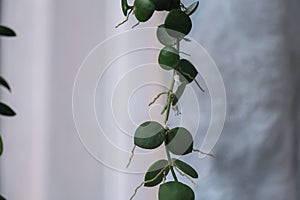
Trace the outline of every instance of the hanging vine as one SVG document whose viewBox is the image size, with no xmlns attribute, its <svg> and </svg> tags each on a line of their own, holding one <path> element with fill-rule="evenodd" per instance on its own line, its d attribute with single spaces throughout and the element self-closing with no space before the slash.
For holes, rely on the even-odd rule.
<svg viewBox="0 0 300 200">
<path fill-rule="evenodd" d="M 159 185 L 158 200 L 194 200 L 195 196 L 194 191 L 187 185 L 178 180 L 177 173 L 186 178 L 194 185 L 198 185 L 192 180 L 198 178 L 198 173 L 193 167 L 179 159 L 172 158 L 172 155 L 183 156 L 195 152 L 207 155 L 213 157 L 213 155 L 204 153 L 199 150 L 194 148 L 194 141 L 191 133 L 185 127 L 177 127 L 173 128 L 169 127 L 169 116 L 172 107 L 176 112 L 176 114 L 181 114 L 177 105 L 187 86 L 193 82 L 197 85 L 202 92 L 205 92 L 196 79 L 198 72 L 194 65 L 181 55 L 190 56 L 180 51 L 180 45 L 181 41 L 190 41 L 186 37 L 190 32 L 192 28 L 192 21 L 190 17 L 197 9 L 199 5 L 198 1 L 186 8 L 180 0 L 135 0 L 134 5 L 130 6 L 126 0 L 121 0 L 122 10 L 126 18 L 125 20 L 116 26 L 116 28 L 128 21 L 129 17 L 134 15 L 138 22 L 134 27 L 141 23 L 149 20 L 155 11 L 167 11 L 168 13 L 163 23 L 157 27 L 157 38 L 160 43 L 164 45 L 159 54 L 158 61 L 159 66 L 163 69 L 172 72 L 172 80 L 168 91 L 164 91 L 158 94 L 149 105 L 150 106 L 156 102 L 161 96 L 166 95 L 167 99 L 166 103 L 162 112 L 165 116 L 164 125 L 154 121 L 147 121 L 140 125 L 136 130 L 134 136 L 134 147 L 132 151 L 132 155 L 127 166 L 128 167 L 133 158 L 136 147 L 149 150 L 159 148 L 163 143 L 166 153 L 166 159 L 162 159 L 157 161 L 150 166 L 145 175 L 144 180 L 135 190 L 130 200 L 134 198 L 141 186 L 152 187 Z M 166 178 L 170 173 L 174 180 L 166 182 Z"/>
</svg>

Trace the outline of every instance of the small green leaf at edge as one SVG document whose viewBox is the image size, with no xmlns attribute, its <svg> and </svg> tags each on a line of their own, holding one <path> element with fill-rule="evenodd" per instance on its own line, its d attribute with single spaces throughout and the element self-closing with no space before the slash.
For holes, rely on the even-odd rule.
<svg viewBox="0 0 300 200">
<path fill-rule="evenodd" d="M 144 181 L 148 181 L 154 178 L 165 168 L 166 168 L 154 181 L 147 183 L 144 184 L 145 187 L 153 187 L 157 185 L 163 181 L 164 173 L 165 171 L 165 175 L 167 175 L 169 171 L 170 168 L 166 166 L 170 165 L 168 164 L 170 163 L 166 160 L 164 159 L 156 161 L 154 164 L 153 164 L 150 166 L 145 175 Z"/>
<path fill-rule="evenodd" d="M 171 46 L 175 45 L 177 40 L 173 37 L 168 34 L 167 30 L 164 25 L 165 24 L 162 24 L 157 27 L 157 31 L 156 33 L 158 41 L 162 44 L 166 46 Z"/>
<path fill-rule="evenodd" d="M 172 181 L 173 182 L 168 182 L 160 185 L 159 192 L 158 197 L 159 195 L 159 200 L 193 200 L 195 199 L 195 195 L 192 189 L 188 186 L 180 182 L 176 182 Z"/>
<path fill-rule="evenodd" d="M 177 89 L 175 93 L 175 97 L 172 103 L 173 107 L 174 106 L 176 105 L 183 94 L 185 90 L 186 86 L 186 84 L 184 81 Z"/>
<path fill-rule="evenodd" d="M 167 147 L 170 152 L 176 155 L 186 155 L 193 152 L 193 138 L 191 133 L 186 129 L 181 127 L 177 127 L 177 128 L 172 129 L 167 133 L 166 142 Z"/>
<path fill-rule="evenodd" d="M 0 25 L 0 36 L 3 36 L 12 37 L 16 36 L 16 34 L 11 28 L 4 26 Z"/>
<path fill-rule="evenodd" d="M 198 74 L 198 72 L 195 66 L 189 61 L 185 59 L 181 59 L 178 66 L 177 70 L 181 79 L 184 79 L 181 81 L 188 83 L 186 84 L 193 82 L 197 76 Z"/>
<path fill-rule="evenodd" d="M 199 5 L 199 1 L 198 1 L 196 2 L 195 2 L 188 7 L 186 11 L 185 9 L 185 13 L 190 16 L 191 15 L 196 11 Z"/>
<path fill-rule="evenodd" d="M 124 16 L 127 16 L 128 10 L 130 9 L 130 5 L 129 7 L 127 0 L 121 0 L 122 2 L 121 1 L 122 5 L 122 9 Z"/>
<path fill-rule="evenodd" d="M 0 103 L 0 115 L 7 116 L 15 116 L 16 114 L 10 107 L 5 104 L 1 102 Z"/>
<path fill-rule="evenodd" d="M 146 149 L 154 149 L 160 146 L 165 140 L 165 130 L 162 125 L 157 122 L 153 121 L 147 121 L 140 125 L 135 132 L 134 140 L 134 144 L 141 148 Z M 148 126 L 148 131 L 147 129 Z"/>
<path fill-rule="evenodd" d="M 4 87 L 10 91 L 11 91 L 10 87 L 7 81 L 1 76 L 0 77 L 0 85 L 4 86 Z"/>
<path fill-rule="evenodd" d="M 6 200 L 1 194 L 0 196 L 0 200 Z"/>
<path fill-rule="evenodd" d="M 173 162 L 176 167 L 186 174 L 193 178 L 198 178 L 198 174 L 196 170 L 188 164 L 182 161 L 177 159 L 173 159 Z"/>
<path fill-rule="evenodd" d="M 2 155 L 3 151 L 3 143 L 1 135 L 0 136 L 0 157 Z M 1 200 L 1 197 L 0 199 Z"/>
</svg>

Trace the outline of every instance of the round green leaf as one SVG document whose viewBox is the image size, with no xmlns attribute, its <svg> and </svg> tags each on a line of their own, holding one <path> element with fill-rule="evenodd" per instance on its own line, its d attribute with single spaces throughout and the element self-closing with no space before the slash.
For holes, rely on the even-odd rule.
<svg viewBox="0 0 300 200">
<path fill-rule="evenodd" d="M 170 4 L 171 0 L 152 0 L 152 1 L 154 4 L 157 11 L 161 11 L 166 9 L 169 4 Z"/>
<path fill-rule="evenodd" d="M 178 9 L 175 9 L 170 11 L 165 20 L 165 27 L 167 28 L 167 32 L 168 32 L 170 36 L 178 38 L 182 38 L 190 32 L 192 27 L 192 23 L 190 18 L 187 14 L 182 11 Z"/>
<path fill-rule="evenodd" d="M 7 200 L 2 196 L 0 195 L 0 200 Z"/>
<path fill-rule="evenodd" d="M 182 161 L 177 159 L 173 159 L 173 164 L 179 169 L 186 174 L 193 178 L 198 178 L 198 174 L 196 170 L 188 164 Z"/>
<path fill-rule="evenodd" d="M 185 9 L 185 13 L 190 16 L 191 15 L 196 11 L 199 5 L 199 1 L 198 1 L 196 2 L 195 2 L 188 7 L 186 11 Z"/>
<path fill-rule="evenodd" d="M 16 114 L 10 107 L 5 104 L 0 102 L 0 115 L 9 116 L 15 116 Z"/>
<path fill-rule="evenodd" d="M 160 65 L 163 69 L 168 70 L 176 69 L 179 63 L 180 59 L 179 53 L 178 52 L 175 48 L 171 47 L 164 47 L 160 52 L 159 56 L 158 61 Z"/>
<path fill-rule="evenodd" d="M 160 160 L 151 165 L 147 171 L 147 172 L 145 175 L 144 181 L 149 181 L 153 179 L 157 176 L 158 176 L 156 179 L 150 182 L 145 183 L 144 186 L 147 187 L 152 187 L 157 185 L 163 181 L 164 175 L 164 174 L 167 175 L 169 171 L 169 167 L 168 166 L 169 164 L 167 160 L 161 159 L 163 160 Z M 159 174 L 161 175 L 158 175 Z"/>
<path fill-rule="evenodd" d="M 4 86 L 4 87 L 10 91 L 11 91 L 10 87 L 6 80 L 2 77 L 0 75 L 0 85 Z"/>
<path fill-rule="evenodd" d="M 1 135 L 0 136 L 0 157 L 2 155 L 3 151 L 3 143 Z"/>
<path fill-rule="evenodd" d="M 180 0 L 169 0 L 169 3 L 165 8 L 166 11 L 169 11 L 173 9 L 179 9 L 180 7 Z"/>
<path fill-rule="evenodd" d="M 152 121 L 148 121 L 139 126 L 135 132 L 134 141 L 135 145 L 145 149 L 154 149 L 160 146 L 165 140 L 165 130 L 163 127 L 163 126 L 156 122 Z"/>
<path fill-rule="evenodd" d="M 155 6 L 153 2 L 150 0 L 135 0 L 134 5 L 134 13 L 139 22 L 144 22 L 150 19 L 153 14 L 155 10 Z"/>
<path fill-rule="evenodd" d="M 180 182 L 168 182 L 163 184 L 162 184 L 159 189 L 159 195 L 158 193 L 159 199 L 160 200 L 194 200 L 195 198 L 195 196 L 193 190 L 188 186 Z"/>
<path fill-rule="evenodd" d="M 181 59 L 178 66 L 177 70 L 179 73 L 181 77 L 183 83 L 184 82 L 191 83 L 196 77 L 198 75 L 198 71 L 197 70 L 192 63 L 185 59 Z"/>
<path fill-rule="evenodd" d="M 183 94 L 186 87 L 186 83 L 184 81 L 177 89 L 175 93 L 175 97 L 173 101 L 172 100 L 172 105 L 174 106 L 176 105 Z"/>
<path fill-rule="evenodd" d="M 187 129 L 178 127 L 171 130 L 167 133 L 166 142 L 168 150 L 174 154 L 177 155 L 185 155 L 191 153 L 193 149 L 193 138 L 191 134 Z"/>
<path fill-rule="evenodd" d="M 4 36 L 11 37 L 16 36 L 16 34 L 13 30 L 8 27 L 0 25 L 0 36 Z"/>
<path fill-rule="evenodd" d="M 169 35 L 163 23 L 162 25 L 158 26 L 156 34 L 158 39 L 160 43 L 166 46 L 172 46 L 176 44 L 176 38 L 173 37 Z"/>
</svg>

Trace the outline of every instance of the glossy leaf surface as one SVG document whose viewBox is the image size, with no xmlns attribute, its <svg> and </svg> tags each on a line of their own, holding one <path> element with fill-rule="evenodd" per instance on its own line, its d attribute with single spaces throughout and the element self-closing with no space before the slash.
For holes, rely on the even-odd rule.
<svg viewBox="0 0 300 200">
<path fill-rule="evenodd" d="M 184 12 L 178 9 L 175 9 L 170 11 L 165 20 L 165 26 L 167 29 L 167 31 L 171 37 L 181 38 L 188 34 L 191 30 L 192 26 L 192 23 L 190 17 Z M 169 31 L 172 30 L 174 31 Z"/>
<path fill-rule="evenodd" d="M 178 66 L 177 70 L 180 74 L 181 78 L 183 82 L 190 83 L 195 79 L 198 74 L 198 72 L 197 70 L 192 63 L 185 59 L 181 59 Z"/>
<path fill-rule="evenodd" d="M 168 161 L 163 159 L 164 160 L 160 160 L 151 165 L 147 171 L 147 172 L 145 175 L 144 181 L 149 181 L 153 179 L 157 176 L 158 176 L 156 179 L 150 182 L 143 184 L 147 187 L 152 187 L 157 185 L 163 181 L 163 177 L 167 175 L 169 171 L 169 169 L 168 165 L 169 165 Z M 158 175 L 159 174 L 161 175 Z"/>
<path fill-rule="evenodd" d="M 176 167 L 186 174 L 193 178 L 198 178 L 198 174 L 196 170 L 188 164 L 182 161 L 177 159 L 173 159 L 173 162 Z"/>
<path fill-rule="evenodd" d="M 171 152 L 176 155 L 185 155 L 191 153 L 193 149 L 193 138 L 191 134 L 187 129 L 178 127 L 171 130 L 167 133 L 167 136 L 166 141 L 167 147 L 170 151 Z"/>
<path fill-rule="evenodd" d="M 163 23 L 162 25 L 158 26 L 156 34 L 157 35 L 157 39 L 158 39 L 160 43 L 166 46 L 172 46 L 176 44 L 176 38 L 173 37 L 169 35 Z"/>
<path fill-rule="evenodd" d="M 150 19 L 153 14 L 155 10 L 155 6 L 153 2 L 150 0 L 135 0 L 134 5 L 134 13 L 139 22 L 145 22 Z"/>
<path fill-rule="evenodd" d="M 195 198 L 195 196 L 193 190 L 188 186 L 180 182 L 169 182 L 162 184 L 159 189 L 159 200 L 194 200 Z"/>
<path fill-rule="evenodd" d="M 152 121 L 148 121 L 139 126 L 135 132 L 134 141 L 135 145 L 145 149 L 154 149 L 160 146 L 165 140 L 165 130 L 162 125 L 156 122 Z"/>
<path fill-rule="evenodd" d="M 160 52 L 159 56 L 158 61 L 161 67 L 166 70 L 170 70 L 175 69 L 177 68 L 180 61 L 180 57 L 178 52 L 175 48 L 171 47 L 164 47 Z"/>
<path fill-rule="evenodd" d="M 121 0 L 122 11 L 123 11 L 124 16 L 127 16 L 128 10 L 130 9 L 130 5 L 129 7 L 127 0 Z"/>
</svg>

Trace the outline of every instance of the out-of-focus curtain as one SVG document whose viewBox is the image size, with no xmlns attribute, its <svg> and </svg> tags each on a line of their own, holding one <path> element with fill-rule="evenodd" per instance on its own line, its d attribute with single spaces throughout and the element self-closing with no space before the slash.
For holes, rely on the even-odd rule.
<svg viewBox="0 0 300 200">
<path fill-rule="evenodd" d="M 216 62 L 222 74 L 225 83 L 228 104 L 226 123 L 221 137 L 214 151 L 218 158 L 210 161 L 202 161 L 194 160 L 195 164 L 200 167 L 202 178 L 199 182 L 200 186 L 197 190 L 198 199 L 230 200 L 239 199 L 249 200 L 272 199 L 280 200 L 289 199 L 294 200 L 299 199 L 299 83 L 299 63 L 300 57 L 299 44 L 299 26 L 300 16 L 298 11 L 300 7 L 300 2 L 293 0 L 273 0 L 253 1 L 245 0 L 241 1 L 235 0 L 228 1 L 203 1 L 200 12 L 192 18 L 196 24 L 193 35 L 209 52 Z"/>
<path fill-rule="evenodd" d="M 2 99 L 14 107 L 18 117 L 1 120 L 1 131 L 5 144 L 5 152 L 0 161 L 0 169 L 1 193 L 9 199 L 38 200 L 66 200 L 127 199 L 144 176 L 121 173 L 101 165 L 84 148 L 76 132 L 72 114 L 72 90 L 77 71 L 84 58 L 97 44 L 112 35 L 130 29 L 130 25 L 126 25 L 117 30 L 113 26 L 123 19 L 119 6 L 119 0 L 61 0 L 57 1 L 45 0 L 29 0 L 25 1 L 3 0 L 1 7 L 1 24 L 8 25 L 16 30 L 18 37 L 13 39 L 1 39 L 1 72 L 12 85 L 12 94 L 3 94 Z M 224 79 L 228 101 L 226 122 L 223 133 L 213 152 L 217 159 L 200 159 L 196 156 L 187 158 L 199 171 L 199 187 L 195 189 L 197 194 L 197 199 L 218 200 L 258 200 L 262 199 L 283 200 L 299 200 L 298 168 L 299 162 L 299 86 L 299 11 L 300 3 L 295 0 L 272 0 L 254 1 L 222 0 L 220 1 L 202 1 L 198 12 L 192 16 L 194 27 L 191 36 L 206 48 L 218 66 Z M 146 189 L 139 192 L 137 199 L 156 199 L 156 194 Z M 156 21 L 151 21 L 150 26 L 159 22 L 161 16 L 156 16 Z M 200 144 L 203 137 L 200 133 L 196 143 Z M 210 116 L 204 111 L 203 116 Z"/>
</svg>

